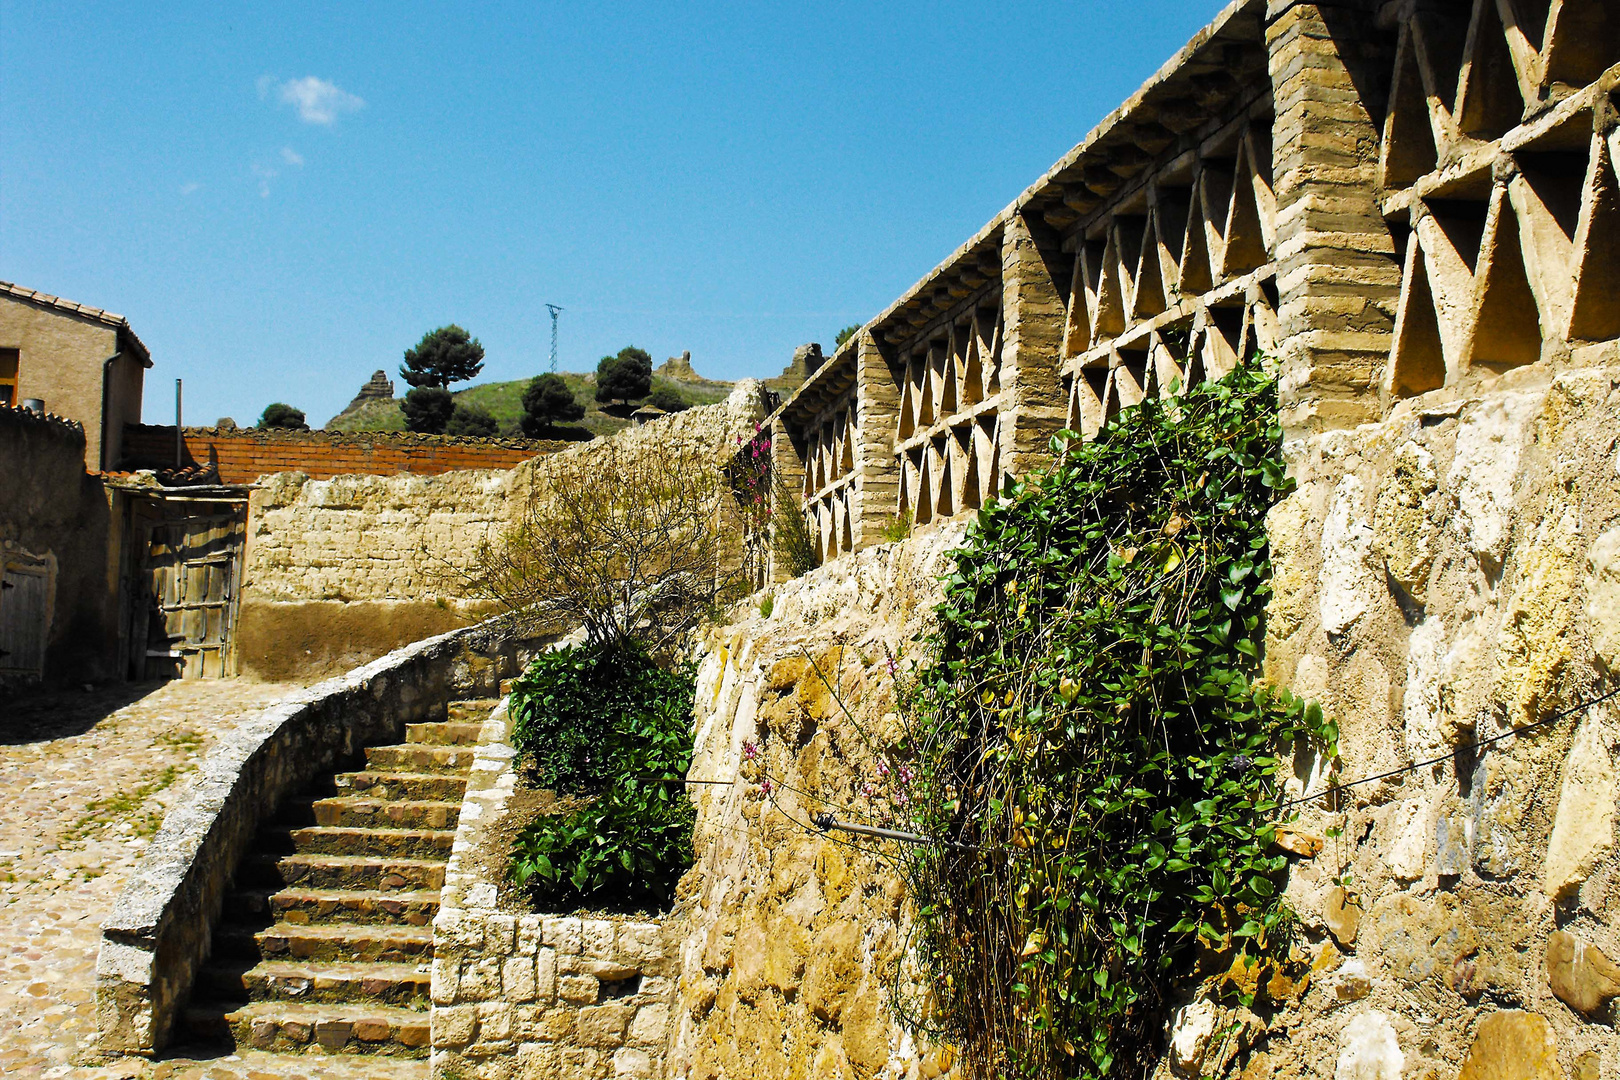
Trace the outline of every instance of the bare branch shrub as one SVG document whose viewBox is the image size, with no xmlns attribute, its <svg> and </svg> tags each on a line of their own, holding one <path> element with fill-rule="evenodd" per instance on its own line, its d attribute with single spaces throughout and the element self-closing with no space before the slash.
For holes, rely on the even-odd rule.
<svg viewBox="0 0 1620 1080">
<path fill-rule="evenodd" d="M 689 449 L 633 450 L 607 439 L 585 452 L 552 456 L 529 494 L 519 521 L 502 536 L 479 545 L 469 585 L 480 595 L 497 601 L 523 623 L 583 625 L 592 641 L 610 643 L 636 638 L 655 654 L 664 653 L 718 601 L 747 592 L 742 573 L 741 524 L 730 502 L 729 485 L 717 466 L 702 453 Z"/>
</svg>

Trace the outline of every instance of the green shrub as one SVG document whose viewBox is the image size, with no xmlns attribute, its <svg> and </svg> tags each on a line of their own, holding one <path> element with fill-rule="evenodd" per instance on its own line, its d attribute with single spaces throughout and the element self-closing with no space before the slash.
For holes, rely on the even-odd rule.
<svg viewBox="0 0 1620 1080">
<path fill-rule="evenodd" d="M 415 387 L 405 395 L 400 404 L 401 411 L 405 417 L 407 428 L 414 432 L 432 434 L 443 434 L 456 407 L 451 391 L 435 386 Z"/>
<path fill-rule="evenodd" d="M 495 437 L 498 432 L 498 424 L 494 416 L 486 409 L 480 406 L 457 403 L 445 428 L 445 433 L 452 436 L 473 437 Z"/>
<path fill-rule="evenodd" d="M 545 911 L 584 906 L 628 911 L 667 908 L 679 877 L 691 863 L 693 809 L 681 783 L 691 763 L 694 676 L 662 670 L 635 642 L 604 645 L 591 644 L 550 652 L 537 659 L 514 685 L 511 703 L 514 748 L 537 783 L 565 795 L 592 795 L 592 802 L 569 813 L 538 818 L 518 836 L 510 872 Z"/>
<path fill-rule="evenodd" d="M 269 428 L 299 430 L 308 430 L 304 411 L 283 403 L 277 402 L 266 407 L 258 424 L 259 428 Z"/>
</svg>

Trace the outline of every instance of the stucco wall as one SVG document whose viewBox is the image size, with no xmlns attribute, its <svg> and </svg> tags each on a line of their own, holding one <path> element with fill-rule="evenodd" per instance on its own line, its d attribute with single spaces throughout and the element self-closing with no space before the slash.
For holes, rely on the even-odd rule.
<svg viewBox="0 0 1620 1080">
<path fill-rule="evenodd" d="M 115 328 L 7 296 L 0 296 L 0 346 L 20 349 L 18 399 L 43 398 L 49 411 L 77 421 L 85 427 L 85 463 L 89 469 L 99 469 L 102 461 L 103 425 L 103 363 L 118 350 L 118 333 Z M 139 416 L 138 378 L 132 412 Z M 125 383 L 132 381 L 126 372 L 120 378 Z M 139 362 L 132 359 L 126 362 L 140 368 Z"/>
<path fill-rule="evenodd" d="M 74 679 L 83 682 L 117 675 L 117 523 L 109 508 L 109 496 L 98 479 L 87 475 L 84 466 L 84 434 L 77 426 L 56 418 L 44 419 L 21 410 L 0 408 L 0 561 L 9 558 L 31 564 L 43 563 L 47 567 L 49 620 L 45 666 L 46 680 Z"/>
<path fill-rule="evenodd" d="M 318 481 L 296 471 L 268 475 L 252 494 L 238 642 L 242 672 L 259 678 L 294 678 L 335 674 L 423 636 L 472 621 L 487 613 L 489 605 L 469 598 L 465 577 L 481 540 L 494 539 L 518 520 L 532 492 L 543 489 L 557 464 L 597 455 L 608 442 L 656 457 L 694 449 L 720 462 L 764 414 L 759 383 L 745 379 L 723 403 L 693 409 L 505 469 L 457 470 L 438 475 L 340 476 Z"/>
</svg>

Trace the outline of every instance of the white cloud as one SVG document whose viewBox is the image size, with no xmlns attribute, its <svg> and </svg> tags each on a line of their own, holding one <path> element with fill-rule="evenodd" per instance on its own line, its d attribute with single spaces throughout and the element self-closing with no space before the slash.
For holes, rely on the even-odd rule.
<svg viewBox="0 0 1620 1080">
<path fill-rule="evenodd" d="M 182 196 L 189 196 L 202 188 L 204 186 L 199 182 L 194 181 L 185 183 L 180 187 L 179 191 Z"/>
<path fill-rule="evenodd" d="M 266 95 L 273 84 L 279 101 L 296 107 L 300 119 L 307 123 L 328 126 L 336 122 L 340 115 L 357 111 L 365 106 L 364 100 L 343 90 L 332 83 L 314 76 L 277 83 L 270 77 L 261 78 L 259 82 L 261 97 Z"/>
<path fill-rule="evenodd" d="M 252 172 L 259 181 L 259 193 L 262 198 L 268 198 L 271 192 L 270 181 L 280 175 L 276 169 L 256 163 L 252 167 Z"/>
<path fill-rule="evenodd" d="M 281 158 L 287 164 L 294 167 L 302 167 L 305 163 L 305 158 L 290 147 L 283 147 L 281 151 Z"/>
</svg>

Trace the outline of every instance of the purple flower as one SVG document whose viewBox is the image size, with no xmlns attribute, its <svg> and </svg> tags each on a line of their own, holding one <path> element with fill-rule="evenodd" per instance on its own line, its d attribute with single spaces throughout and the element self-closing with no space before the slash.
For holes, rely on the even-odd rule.
<svg viewBox="0 0 1620 1080">
<path fill-rule="evenodd" d="M 752 741 L 745 741 L 742 746 L 742 750 L 744 758 L 749 761 L 755 760 L 758 756 L 759 749 L 757 744 Z"/>
<path fill-rule="evenodd" d="M 773 788 L 771 780 L 767 777 L 760 781 L 760 790 L 763 795 L 767 796 L 771 795 Z"/>
<path fill-rule="evenodd" d="M 886 761 L 880 759 L 877 763 L 877 771 L 880 776 L 887 777 L 889 773 L 889 767 Z"/>
<path fill-rule="evenodd" d="M 888 672 L 891 678 L 897 677 L 898 669 L 897 659 L 893 655 L 889 655 L 886 660 Z"/>
</svg>

